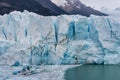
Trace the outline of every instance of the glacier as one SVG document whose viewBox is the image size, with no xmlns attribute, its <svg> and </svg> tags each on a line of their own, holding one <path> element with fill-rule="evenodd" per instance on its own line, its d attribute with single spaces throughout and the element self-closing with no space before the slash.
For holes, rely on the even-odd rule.
<svg viewBox="0 0 120 80">
<path fill-rule="evenodd" d="M 2 16 L 0 16 L 0 64 L 11 65 L 16 64 L 14 63 L 19 62 L 21 66 L 22 65 L 28 64 L 33 65 L 37 65 L 46 64 L 44 65 L 51 64 L 120 64 L 120 22 L 112 17 L 108 16 L 97 16 L 91 15 L 90 17 L 86 17 L 78 15 L 69 15 L 51 16 L 47 16 L 45 17 L 31 12 L 25 11 L 23 12 L 15 11 L 8 14 L 6 14 Z"/>
</svg>

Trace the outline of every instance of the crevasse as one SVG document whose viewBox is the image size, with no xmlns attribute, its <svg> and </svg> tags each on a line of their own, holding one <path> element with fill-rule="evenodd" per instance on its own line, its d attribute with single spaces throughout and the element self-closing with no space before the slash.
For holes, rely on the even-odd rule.
<svg viewBox="0 0 120 80">
<path fill-rule="evenodd" d="M 119 64 L 120 62 L 120 30 L 119 32 L 120 27 L 120 23 L 116 20 L 114 18 L 101 16 L 96 16 L 92 15 L 89 17 L 85 17 L 78 15 L 70 15 L 50 16 L 44 17 L 28 11 L 20 12 L 14 11 L 7 15 L 7 14 L 0 16 L 0 64 L 7 64 L 11 65 L 17 61 L 19 61 L 21 65 L 22 64 L 40 65 L 41 64 L 84 64 L 88 63 L 103 64 Z"/>
</svg>

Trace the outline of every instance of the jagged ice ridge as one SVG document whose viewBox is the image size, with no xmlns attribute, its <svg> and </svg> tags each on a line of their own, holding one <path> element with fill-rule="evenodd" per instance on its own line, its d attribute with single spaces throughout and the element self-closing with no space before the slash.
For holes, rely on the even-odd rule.
<svg viewBox="0 0 120 80">
<path fill-rule="evenodd" d="M 20 62 L 21 65 L 28 64 L 34 65 L 47 64 L 84 64 L 88 63 L 105 64 L 119 64 L 120 62 L 120 25 L 119 21 L 115 20 L 115 19 L 108 16 L 107 17 L 103 16 L 96 16 L 92 15 L 89 17 L 85 17 L 78 15 L 70 15 L 50 16 L 44 17 L 28 11 L 20 12 L 14 11 L 7 15 L 7 14 L 0 16 L 0 64 L 6 64 L 11 65 L 15 63 L 16 61 Z"/>
</svg>

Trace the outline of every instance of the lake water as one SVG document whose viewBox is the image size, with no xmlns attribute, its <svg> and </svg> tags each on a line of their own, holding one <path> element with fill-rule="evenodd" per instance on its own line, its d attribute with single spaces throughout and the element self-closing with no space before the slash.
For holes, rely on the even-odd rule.
<svg viewBox="0 0 120 80">
<path fill-rule="evenodd" d="M 120 80 L 120 65 L 84 65 L 70 69 L 67 70 L 65 74 L 65 80 Z"/>
</svg>

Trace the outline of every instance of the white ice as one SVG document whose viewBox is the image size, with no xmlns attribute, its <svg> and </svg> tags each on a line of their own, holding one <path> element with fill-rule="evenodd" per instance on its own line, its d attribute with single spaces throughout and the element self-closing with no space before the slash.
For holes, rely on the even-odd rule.
<svg viewBox="0 0 120 80">
<path fill-rule="evenodd" d="M 32 65 L 51 64 L 84 64 L 88 63 L 105 64 L 119 64 L 120 62 L 120 55 L 119 57 L 120 51 L 120 25 L 119 21 L 118 21 L 112 17 L 106 16 L 96 16 L 92 15 L 89 17 L 85 17 L 78 15 L 68 15 L 52 16 L 48 16 L 44 17 L 28 11 L 20 12 L 14 11 L 7 15 L 7 14 L 0 16 L 0 64 L 8 65 L 12 65 L 17 61 L 22 65 L 28 64 Z"/>
</svg>

